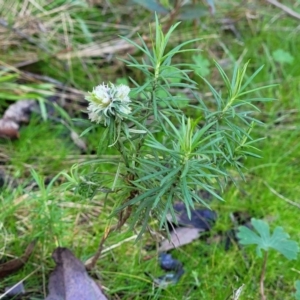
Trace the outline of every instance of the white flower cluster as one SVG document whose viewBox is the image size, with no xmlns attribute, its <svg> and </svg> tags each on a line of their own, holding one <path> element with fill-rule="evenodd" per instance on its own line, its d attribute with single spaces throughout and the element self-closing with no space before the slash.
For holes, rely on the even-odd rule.
<svg viewBox="0 0 300 300">
<path fill-rule="evenodd" d="M 110 124 L 111 119 L 117 119 L 115 118 L 123 119 L 124 115 L 127 115 L 131 113 L 131 108 L 128 106 L 131 101 L 129 97 L 130 88 L 127 86 L 122 84 L 117 86 L 111 83 L 108 85 L 104 84 L 98 86 L 94 88 L 92 92 L 89 92 L 89 95 L 84 98 L 89 101 L 89 105 L 87 109 L 89 114 L 89 119 L 93 122 L 100 123 L 104 123 L 105 126 Z"/>
</svg>

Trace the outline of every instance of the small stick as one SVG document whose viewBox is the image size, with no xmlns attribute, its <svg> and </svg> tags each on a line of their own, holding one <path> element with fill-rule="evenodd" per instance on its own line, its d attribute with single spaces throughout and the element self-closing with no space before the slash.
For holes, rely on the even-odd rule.
<svg viewBox="0 0 300 300">
<path fill-rule="evenodd" d="M 269 3 L 279 8 L 289 15 L 295 18 L 300 20 L 300 14 L 294 11 L 290 8 L 280 3 L 276 0 L 265 0 Z"/>
<path fill-rule="evenodd" d="M 271 192 L 283 200 L 292 205 L 300 209 L 300 204 L 293 201 L 285 197 L 279 193 L 274 189 L 270 186 L 269 185 L 267 182 L 263 181 L 264 184 L 268 187 Z"/>
<path fill-rule="evenodd" d="M 111 233 L 121 228 L 126 222 L 130 216 L 132 211 L 132 206 L 128 206 L 125 211 L 125 212 L 124 216 L 122 212 L 121 212 L 119 220 L 117 224 L 110 227 L 105 231 L 101 239 L 97 250 L 96 253 L 91 260 L 86 266 L 87 271 L 88 270 L 92 270 L 95 266 L 97 262 L 97 261 L 101 255 L 103 248 L 105 242 Z"/>
</svg>

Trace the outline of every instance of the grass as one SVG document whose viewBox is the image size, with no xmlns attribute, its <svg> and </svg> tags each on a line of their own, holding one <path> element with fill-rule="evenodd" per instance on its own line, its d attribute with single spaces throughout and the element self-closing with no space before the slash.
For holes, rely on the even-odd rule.
<svg viewBox="0 0 300 300">
<path fill-rule="evenodd" d="M 226 202 L 213 201 L 212 206 L 218 213 L 218 220 L 210 235 L 217 235 L 231 228 L 230 214 L 237 211 L 247 213 L 254 217 L 268 219 L 271 227 L 282 226 L 294 240 L 300 242 L 299 225 L 299 208 L 288 203 L 286 199 L 299 203 L 300 178 L 299 157 L 299 121 L 300 65 L 300 42 L 297 38 L 297 21 L 287 16 L 283 12 L 260 1 L 253 1 L 241 6 L 238 1 L 223 1 L 216 5 L 217 17 L 205 17 L 196 25 L 191 21 L 182 21 L 180 32 L 171 42 L 175 44 L 191 37 L 204 37 L 196 46 L 203 50 L 202 55 L 211 62 L 208 79 L 215 88 L 222 89 L 222 83 L 213 65 L 212 58 L 222 62 L 229 73 L 234 61 L 250 61 L 250 71 L 266 65 L 253 84 L 257 86 L 275 83 L 279 85 L 255 95 L 277 99 L 261 106 L 262 113 L 260 117 L 267 125 L 256 129 L 254 135 L 267 137 L 259 144 L 262 158 L 246 160 L 245 182 L 239 180 L 236 185 L 230 185 L 223 195 Z M 57 245 L 69 246 L 83 262 L 91 257 L 97 248 L 101 236 L 109 221 L 109 213 L 114 205 L 114 199 L 109 198 L 104 202 L 103 196 L 97 194 L 92 201 L 63 188 L 64 178 L 60 177 L 49 190 L 42 182 L 48 182 L 61 171 L 68 170 L 73 163 L 88 161 L 97 151 L 101 131 L 97 129 L 86 135 L 88 150 L 84 156 L 71 140 L 69 131 L 61 124 L 50 119 L 45 122 L 36 114 L 28 125 L 21 127 L 21 139 L 14 141 L 0 140 L 2 170 L 17 182 L 15 186 L 1 187 L 0 232 L 1 236 L 0 251 L 1 262 L 21 255 L 31 240 L 38 237 L 39 242 L 31 258 L 24 268 L 0 282 L 1 291 L 31 274 L 25 282 L 25 287 L 32 299 L 43 299 L 48 276 L 54 264 L 49 256 Z M 8 22 L 34 39 L 34 44 L 3 26 L 0 32 L 0 61 L 19 67 L 20 72 L 26 71 L 52 77 L 67 86 L 71 85 L 84 92 L 103 81 L 114 81 L 131 76 L 138 79 L 139 73 L 124 66 L 115 56 L 124 58 L 131 48 L 124 49 L 117 35 L 134 36 L 137 31 L 146 37 L 148 33 L 148 23 L 154 21 L 151 13 L 136 5 L 125 5 L 120 1 L 105 1 L 101 11 L 95 1 L 77 1 L 81 5 L 66 4 L 62 1 L 53 1 L 47 6 L 33 5 L 34 1 L 23 5 L 23 1 L 14 1 Z M 100 279 L 110 299 L 229 299 L 234 290 L 245 284 L 241 299 L 258 299 L 261 259 L 256 258 L 254 249 L 247 248 L 242 251 L 235 246 L 226 252 L 222 243 L 207 244 L 205 240 L 200 240 L 172 252 L 173 256 L 185 265 L 185 273 L 178 283 L 163 291 L 153 288 L 151 279 L 143 274 L 147 271 L 155 277 L 163 274 L 158 265 L 156 251 L 146 251 L 144 246 L 155 243 L 148 233 L 141 241 L 134 243 L 135 233 L 128 231 L 126 224 L 122 232 L 114 233 L 106 243 L 107 250 L 99 261 L 94 275 Z M 266 275 L 266 293 L 269 299 L 293 299 L 294 283 L 300 277 L 300 260 L 289 262 L 278 254 L 271 252 Z M 235 25 L 241 36 L 240 41 L 229 31 L 223 31 L 219 21 L 227 16 L 237 21 Z M 278 48 L 295 57 L 292 64 L 274 61 L 274 53 Z M 79 116 L 83 101 L 76 97 L 64 107 L 73 117 L 76 110 Z M 210 94 L 204 83 L 199 80 L 200 93 L 209 100 Z M 36 19 L 47 28 L 45 32 L 34 25 Z M 21 10 L 28 13 L 26 19 L 12 12 Z M 286 1 L 289 6 L 299 10 L 295 1 Z M 192 61 L 186 53 L 179 58 L 183 61 Z M 86 166 L 87 171 L 98 171 L 97 166 Z M 85 128 L 78 125 L 76 129 L 79 133 Z M 40 46 L 47 47 L 46 53 Z M 137 57 L 141 53 L 131 53 Z"/>
</svg>

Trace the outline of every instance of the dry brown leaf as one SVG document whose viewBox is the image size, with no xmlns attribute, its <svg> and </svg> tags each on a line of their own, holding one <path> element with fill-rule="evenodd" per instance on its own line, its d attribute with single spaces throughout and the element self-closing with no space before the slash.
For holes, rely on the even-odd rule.
<svg viewBox="0 0 300 300">
<path fill-rule="evenodd" d="M 11 287 L 6 287 L 5 290 L 5 295 L 8 297 L 14 297 L 25 293 L 25 289 L 23 283 L 24 282 L 19 282 L 19 283 Z"/>
<path fill-rule="evenodd" d="M 74 130 L 71 130 L 71 135 L 70 133 L 71 138 L 74 143 L 80 150 L 85 151 L 87 150 L 87 147 L 85 141 L 81 138 L 80 137 Z"/>
<path fill-rule="evenodd" d="M 14 259 L 9 261 L 5 263 L 0 265 L 0 279 L 5 277 L 17 271 L 23 267 L 28 260 L 34 249 L 36 243 L 37 242 L 33 241 L 27 247 L 24 254 L 19 258 Z"/>
<path fill-rule="evenodd" d="M 25 123 L 29 122 L 29 117 L 32 110 L 35 105 L 36 104 L 34 100 L 20 100 L 9 106 L 5 112 L 2 119 L 6 119 L 14 121 L 17 123 Z"/>
<path fill-rule="evenodd" d="M 177 248 L 190 243 L 194 240 L 198 238 L 203 230 L 197 228 L 179 227 L 173 230 L 170 235 L 170 240 L 166 239 L 162 241 L 161 245 L 158 250 L 160 252 L 165 252 L 175 248 Z"/>
<path fill-rule="evenodd" d="M 60 299 L 69 300 L 107 300 L 106 296 L 102 292 L 99 286 L 88 275 L 85 268 L 84 264 L 74 256 L 70 250 L 66 248 L 58 248 L 54 250 L 52 257 L 56 263 L 56 267 L 50 276 L 48 288 L 49 290 L 49 294 L 45 300 L 62 300 Z"/>
<path fill-rule="evenodd" d="M 12 139 L 19 138 L 19 125 L 15 122 L 11 120 L 4 119 L 0 119 L 0 137 L 3 138 L 8 138 Z"/>
<path fill-rule="evenodd" d="M 173 206 L 176 213 L 175 215 L 178 225 L 182 227 L 189 227 L 201 229 L 204 231 L 209 231 L 213 225 L 217 218 L 217 214 L 213 211 L 209 209 L 205 208 L 193 209 L 190 216 L 188 215 L 185 204 L 182 202 L 176 202 Z M 168 221 L 172 223 L 173 219 L 170 213 L 167 216 Z"/>
<path fill-rule="evenodd" d="M 20 100 L 13 104 L 8 107 L 3 116 L 0 120 L 0 137 L 4 137 L 12 139 L 17 138 L 19 138 L 19 131 L 18 131 L 21 123 L 25 123 L 29 122 L 30 113 L 34 108 L 36 104 L 37 103 L 33 100 Z"/>
</svg>

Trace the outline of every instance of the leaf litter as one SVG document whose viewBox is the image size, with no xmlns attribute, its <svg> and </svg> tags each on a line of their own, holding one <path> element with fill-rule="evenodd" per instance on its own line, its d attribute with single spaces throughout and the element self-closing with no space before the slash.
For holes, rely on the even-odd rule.
<svg viewBox="0 0 300 300">
<path fill-rule="evenodd" d="M 215 211 L 204 208 L 195 209 L 191 211 L 191 218 L 188 217 L 187 210 L 183 202 L 178 202 L 173 205 L 176 215 L 176 225 L 170 216 L 168 216 L 168 220 L 171 225 L 169 238 L 162 241 L 158 250 L 159 252 L 159 260 L 161 268 L 166 271 L 173 271 L 157 278 L 153 278 L 154 285 L 164 288 L 171 284 L 176 284 L 184 273 L 184 269 L 182 263 L 172 257 L 172 255 L 167 253 L 166 252 L 188 244 L 201 237 L 206 232 L 210 231 L 217 219 L 217 215 Z M 236 243 L 239 245 L 239 239 L 237 235 L 237 227 L 243 224 L 245 228 L 249 227 L 250 216 L 246 213 L 236 212 L 232 214 L 232 219 L 235 228 L 219 234 L 213 238 L 218 240 L 223 243 L 226 251 L 230 248 L 231 244 Z M 206 241 L 209 242 L 210 238 Z M 148 274 L 148 276 L 153 277 Z"/>
<path fill-rule="evenodd" d="M 213 211 L 205 208 L 195 209 L 191 211 L 191 218 L 189 218 L 184 203 L 180 202 L 174 203 L 174 209 L 176 213 L 176 221 L 178 225 L 172 224 L 171 228 L 175 228 L 170 233 L 169 239 L 163 240 L 159 248 L 159 252 L 165 252 L 179 247 L 190 243 L 199 238 L 203 232 L 209 231 L 215 222 L 217 218 L 217 214 Z M 171 224 L 172 222 L 172 217 L 169 215 L 168 219 Z"/>
<path fill-rule="evenodd" d="M 6 110 L 0 120 L 0 138 L 17 139 L 20 137 L 19 130 L 21 125 L 29 123 L 31 114 L 33 112 L 39 112 L 42 116 L 42 112 L 38 109 L 38 105 L 36 101 L 28 99 L 23 99 L 25 100 L 20 100 L 10 105 Z M 70 132 L 70 137 L 74 144 L 83 152 L 87 151 L 87 146 L 85 141 L 79 136 L 77 132 L 62 119 L 59 119 L 57 120 L 68 128 Z M 55 103 L 56 99 L 56 96 L 46 98 L 51 103 Z M 49 112 L 46 112 L 51 114 L 51 109 L 49 106 Z M 55 118 L 49 118 L 56 121 L 57 121 Z"/>
<path fill-rule="evenodd" d="M 184 273 L 183 263 L 173 258 L 171 254 L 165 253 L 168 251 L 190 243 L 199 238 L 201 234 L 211 229 L 217 218 L 217 214 L 213 211 L 205 208 L 195 209 L 191 211 L 191 218 L 188 217 L 187 210 L 183 202 L 178 202 L 173 205 L 175 212 L 176 219 L 177 220 L 172 220 L 172 216 L 168 216 L 168 220 L 170 224 L 171 231 L 168 239 L 163 240 L 158 250 L 159 252 L 159 259 L 160 267 L 167 272 L 172 271 L 171 273 L 168 273 L 159 277 L 155 278 L 147 273 L 145 274 L 152 278 L 154 284 L 160 288 L 164 288 L 171 284 L 176 284 Z M 176 221 L 176 224 L 173 222 Z"/>
<path fill-rule="evenodd" d="M 3 137 L 12 139 L 19 138 L 19 128 L 22 123 L 28 123 L 31 112 L 35 109 L 37 104 L 34 100 L 20 100 L 15 103 L 11 104 L 4 113 L 3 117 L 0 120 L 0 137 Z"/>
<path fill-rule="evenodd" d="M 26 263 L 30 257 L 35 247 L 36 243 L 36 241 L 32 241 L 27 247 L 23 255 L 19 258 L 14 259 L 10 260 L 9 261 L 2 264 L 0 264 L 0 279 L 2 279 L 16 272 L 22 268 Z"/>
<path fill-rule="evenodd" d="M 45 300 L 62 300 L 60 299 L 69 300 L 107 300 L 106 296 L 102 292 L 100 287 L 93 279 L 89 277 L 84 265 L 81 261 L 76 258 L 70 250 L 66 248 L 58 247 L 53 251 L 52 257 L 56 264 L 54 271 L 50 275 L 48 287 L 49 293 Z"/>
</svg>

